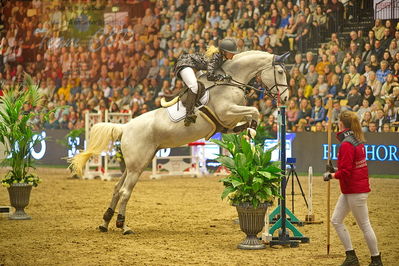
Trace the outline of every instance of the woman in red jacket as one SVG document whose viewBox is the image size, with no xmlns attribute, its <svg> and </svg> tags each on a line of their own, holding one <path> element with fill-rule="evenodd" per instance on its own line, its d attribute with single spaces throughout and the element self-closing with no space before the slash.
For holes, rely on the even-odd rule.
<svg viewBox="0 0 399 266">
<path fill-rule="evenodd" d="M 345 227 L 343 220 L 351 211 L 364 235 L 367 244 L 371 254 L 371 261 L 370 265 L 382 265 L 380 253 L 378 249 L 376 237 L 369 220 L 367 202 L 368 194 L 370 190 L 368 170 L 364 145 L 365 139 L 356 113 L 349 111 L 345 111 L 340 114 L 339 121 L 340 132 L 336 134 L 338 139 L 341 143 L 338 155 L 338 169 L 332 169 L 328 172 L 324 174 L 324 180 L 327 181 L 332 178 L 338 179 L 342 193 L 337 201 L 331 221 L 346 251 L 346 259 L 342 265 L 359 265 L 359 261 L 353 249 L 349 233 Z"/>
</svg>

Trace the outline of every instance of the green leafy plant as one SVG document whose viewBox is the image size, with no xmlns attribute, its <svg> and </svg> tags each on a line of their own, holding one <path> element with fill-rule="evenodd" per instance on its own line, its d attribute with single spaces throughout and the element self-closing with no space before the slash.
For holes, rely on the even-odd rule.
<svg viewBox="0 0 399 266">
<path fill-rule="evenodd" d="M 268 132 L 270 131 L 266 130 L 266 126 L 261 125 L 257 125 L 259 126 L 256 129 L 256 135 L 253 141 L 255 145 L 259 145 L 263 147 L 266 139 L 270 139 L 274 137 Z"/>
<path fill-rule="evenodd" d="M 85 128 L 75 129 L 69 131 L 68 134 L 65 135 L 64 139 L 58 140 L 56 142 L 66 147 L 67 149 L 72 151 L 75 147 L 75 154 L 78 150 L 76 149 L 78 145 L 78 139 L 85 131 Z"/>
<path fill-rule="evenodd" d="M 120 141 L 116 141 L 114 144 L 115 153 L 115 157 L 118 162 L 120 162 L 124 161 L 124 159 L 121 149 L 121 145 Z"/>
<path fill-rule="evenodd" d="M 243 203 L 251 204 L 255 209 L 262 203 L 272 202 L 275 197 L 280 197 L 281 168 L 278 166 L 278 162 L 271 162 L 271 156 L 272 152 L 277 146 L 265 151 L 261 144 L 250 144 L 245 135 L 242 133 L 237 135 L 231 134 L 224 134 L 221 141 L 213 139 L 211 141 L 230 151 L 231 156 L 220 155 L 217 159 L 222 165 L 228 168 L 232 172 L 229 176 L 220 180 L 224 184 L 225 188 L 221 196 L 223 200 L 226 196 L 233 205 L 237 205 Z"/>
<path fill-rule="evenodd" d="M 14 183 L 25 183 L 37 186 L 42 180 L 30 170 L 34 168 L 34 161 L 31 155 L 31 151 L 36 144 L 44 139 L 33 131 L 33 126 L 29 121 L 38 114 L 33 112 L 28 113 L 24 113 L 23 106 L 26 104 L 30 105 L 32 109 L 40 105 L 41 97 L 38 91 L 38 85 L 34 84 L 30 76 L 26 74 L 23 84 L 14 85 L 7 89 L 4 89 L 4 95 L 0 97 L 0 143 L 4 145 L 5 149 L 4 154 L 6 158 L 1 161 L 1 166 L 10 168 L 6 175 L 0 182 L 7 187 Z M 43 115 L 44 120 L 48 119 L 50 111 Z M 0 86 L 4 88 L 3 83 Z"/>
</svg>

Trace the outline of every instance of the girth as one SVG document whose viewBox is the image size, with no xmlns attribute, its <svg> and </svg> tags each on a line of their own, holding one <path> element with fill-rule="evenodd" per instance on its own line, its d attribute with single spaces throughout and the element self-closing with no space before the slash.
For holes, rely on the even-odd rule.
<svg viewBox="0 0 399 266">
<path fill-rule="evenodd" d="M 223 126 L 216 117 L 210 109 L 204 106 L 203 106 L 198 110 L 200 111 L 206 115 L 212 122 L 215 126 L 214 131 L 212 135 L 216 133 L 217 132 L 227 133 L 227 132 L 229 128 Z"/>
</svg>

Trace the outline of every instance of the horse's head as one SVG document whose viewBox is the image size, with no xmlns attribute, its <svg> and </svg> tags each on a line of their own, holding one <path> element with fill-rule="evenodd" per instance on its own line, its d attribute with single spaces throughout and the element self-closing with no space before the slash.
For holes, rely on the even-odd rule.
<svg viewBox="0 0 399 266">
<path fill-rule="evenodd" d="M 274 55 L 272 65 L 265 68 L 260 71 L 260 78 L 263 85 L 265 89 L 265 94 L 270 96 L 276 99 L 280 104 L 284 104 L 288 101 L 289 97 L 289 92 L 288 87 L 287 76 L 285 66 L 285 60 L 289 57 L 290 53 L 288 52 L 282 55 Z"/>
</svg>

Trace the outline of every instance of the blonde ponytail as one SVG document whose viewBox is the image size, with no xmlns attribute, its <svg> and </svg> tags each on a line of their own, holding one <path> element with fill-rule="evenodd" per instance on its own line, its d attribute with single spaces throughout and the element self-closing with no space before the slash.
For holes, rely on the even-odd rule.
<svg viewBox="0 0 399 266">
<path fill-rule="evenodd" d="M 216 47 L 212 45 L 208 47 L 206 53 L 205 51 L 205 56 L 209 58 L 211 58 L 213 55 L 214 54 L 219 52 L 219 48 Z"/>
<path fill-rule="evenodd" d="M 363 132 L 358 118 L 355 112 L 349 111 L 343 111 L 340 115 L 339 120 L 343 123 L 344 127 L 349 129 L 353 131 L 355 137 L 358 141 L 365 142 L 365 138 Z"/>
</svg>

